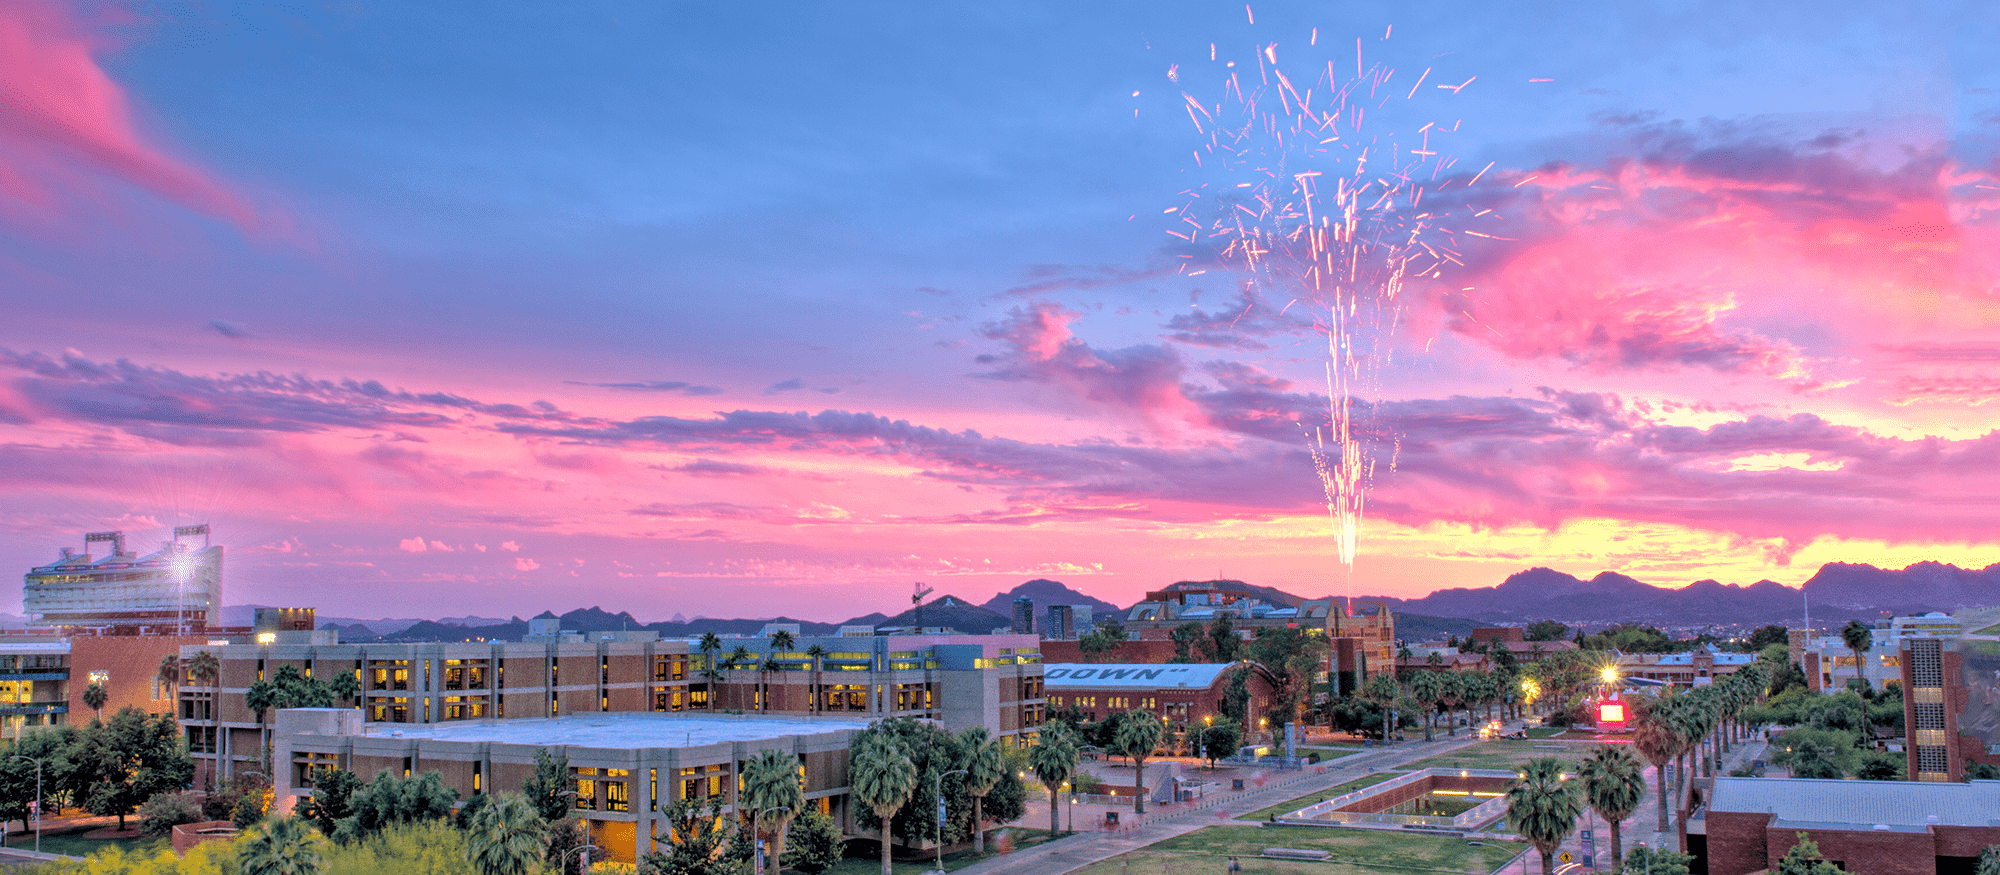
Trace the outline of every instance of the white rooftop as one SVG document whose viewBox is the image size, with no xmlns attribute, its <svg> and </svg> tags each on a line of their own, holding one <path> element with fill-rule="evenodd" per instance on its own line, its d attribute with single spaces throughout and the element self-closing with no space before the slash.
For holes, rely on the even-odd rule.
<svg viewBox="0 0 2000 875">
<path fill-rule="evenodd" d="M 1045 687 L 1054 688 L 1125 689 L 1129 690 L 1185 687 L 1193 689 L 1205 689 L 1213 685 L 1235 663 L 1207 664 L 1087 664 L 1052 663 L 1044 665 L 1043 676 Z"/>
<path fill-rule="evenodd" d="M 1877 825 L 1923 828 L 1935 816 L 1939 824 L 1983 827 L 2000 818 L 2000 781 L 1975 781 L 1966 783 L 1717 777 L 1709 811 L 1773 813 L 1782 821 L 1801 823 L 1850 824 L 1865 830 Z"/>
<path fill-rule="evenodd" d="M 465 721 L 431 724 L 374 723 L 363 726 L 368 737 L 433 739 L 441 741 L 622 749 L 656 747 L 689 747 L 736 741 L 752 741 L 866 728 L 867 720 L 746 715 L 684 715 L 649 713 L 610 713 L 548 718 Z"/>
</svg>

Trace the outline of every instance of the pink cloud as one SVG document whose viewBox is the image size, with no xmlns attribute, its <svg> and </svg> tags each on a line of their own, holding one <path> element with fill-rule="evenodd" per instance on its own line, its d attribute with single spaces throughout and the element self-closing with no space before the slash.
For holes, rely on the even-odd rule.
<svg viewBox="0 0 2000 875">
<path fill-rule="evenodd" d="M 97 58 L 115 47 L 100 31 L 106 25 L 131 23 L 101 6 L 98 20 L 86 20 L 67 5 L 39 0 L 15 0 L 0 7 L 0 125 L 0 195 L 28 208 L 25 215 L 46 218 L 50 211 L 65 212 L 80 198 L 96 200 L 101 207 L 117 197 L 102 183 L 108 179 L 140 188 L 192 209 L 230 221 L 246 231 L 267 229 L 270 220 L 202 171 L 168 154 L 141 131 L 122 87 L 105 72 Z"/>
<path fill-rule="evenodd" d="M 512 561 L 515 569 L 521 571 L 532 571 L 537 569 L 541 566 L 536 560 L 529 558 L 521 557 L 517 557 Z"/>
<path fill-rule="evenodd" d="M 416 553 L 426 552 L 428 547 L 424 538 L 420 536 L 418 537 L 402 539 L 399 543 L 399 549 L 405 552 Z"/>
</svg>

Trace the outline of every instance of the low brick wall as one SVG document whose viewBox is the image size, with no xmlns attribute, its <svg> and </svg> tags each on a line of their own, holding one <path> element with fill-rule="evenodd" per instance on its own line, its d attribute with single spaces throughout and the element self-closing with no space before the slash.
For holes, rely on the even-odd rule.
<svg viewBox="0 0 2000 875">
<path fill-rule="evenodd" d="M 184 856 L 192 847 L 207 842 L 232 840 L 238 833 L 232 821 L 210 821 L 174 826 L 171 835 L 171 843 L 176 856 Z"/>
</svg>

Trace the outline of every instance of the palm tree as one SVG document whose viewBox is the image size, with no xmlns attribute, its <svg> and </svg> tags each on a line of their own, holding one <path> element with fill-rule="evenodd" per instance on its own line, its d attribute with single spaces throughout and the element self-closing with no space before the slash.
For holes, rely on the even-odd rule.
<svg viewBox="0 0 2000 875">
<path fill-rule="evenodd" d="M 881 822 L 881 875 L 891 875 L 890 835 L 893 817 L 915 790 L 919 779 L 916 767 L 908 753 L 893 736 L 872 729 L 857 738 L 851 750 L 850 769 L 850 791 L 859 802 L 869 808 Z"/>
<path fill-rule="evenodd" d="M 205 650 L 201 650 L 188 660 L 188 673 L 191 678 L 207 686 L 213 686 L 219 675 L 219 658 L 212 652 Z"/>
<path fill-rule="evenodd" d="M 769 710 L 769 693 L 768 671 L 784 671 L 787 667 L 780 654 L 789 653 L 796 646 L 795 637 L 789 630 L 780 629 L 769 635 L 769 645 L 764 667 L 765 679 L 764 709 Z"/>
<path fill-rule="evenodd" d="M 162 659 L 157 670 L 157 677 L 163 692 L 172 699 L 183 676 L 183 666 L 178 654 L 167 654 Z"/>
<path fill-rule="evenodd" d="M 975 854 L 983 853 L 983 799 L 999 782 L 1005 774 L 1006 766 L 998 743 L 990 739 L 985 727 L 971 727 L 960 734 L 961 744 L 966 753 L 964 786 L 974 802 L 973 831 Z"/>
<path fill-rule="evenodd" d="M 1447 683 L 1441 672 L 1433 670 L 1425 670 L 1414 674 L 1409 684 L 1412 697 L 1423 707 L 1425 718 L 1425 741 L 1433 740 L 1433 719 L 1437 705 L 1444 697 L 1444 689 Z"/>
<path fill-rule="evenodd" d="M 1578 774 L 1582 781 L 1583 794 L 1591 807 L 1606 820 L 1611 842 L 1611 861 L 1614 868 L 1622 862 L 1621 822 L 1636 810 L 1644 794 L 1643 768 L 1638 759 L 1628 748 L 1614 745 L 1602 745 L 1595 749 L 1590 757 L 1579 765 Z"/>
<path fill-rule="evenodd" d="M 98 720 L 102 720 L 102 707 L 108 699 L 108 692 L 101 683 L 92 682 L 86 687 L 81 696 L 83 702 L 86 706 L 94 709 Z"/>
<path fill-rule="evenodd" d="M 762 825 L 769 835 L 769 858 L 773 875 L 779 875 L 786 833 L 792 820 L 802 814 L 805 803 L 802 787 L 801 767 L 796 756 L 777 749 L 764 749 L 744 765 L 741 803 L 751 809 L 753 834 Z"/>
<path fill-rule="evenodd" d="M 245 705 L 255 713 L 260 729 L 260 737 L 266 739 L 261 743 L 268 748 L 268 738 L 265 734 L 264 719 L 265 712 L 277 706 L 282 694 L 280 688 L 273 682 L 266 680 L 260 680 L 251 684 L 245 691 Z"/>
<path fill-rule="evenodd" d="M 1563 779 L 1561 760 L 1550 757 L 1530 759 L 1507 789 L 1507 821 L 1513 830 L 1534 845 L 1541 857 L 1543 875 L 1551 875 L 1555 850 L 1574 828 L 1577 819 L 1584 807 L 1584 802 L 1576 787 Z"/>
<path fill-rule="evenodd" d="M 1456 713 L 1459 705 L 1466 700 L 1468 683 L 1464 673 L 1454 670 L 1447 672 L 1437 672 L 1443 675 L 1441 689 L 1441 703 L 1445 708 L 1448 736 L 1455 737 Z"/>
<path fill-rule="evenodd" d="M 1841 637 L 1846 647 L 1855 654 L 1856 679 L 1864 682 L 1863 667 L 1866 651 L 1872 648 L 1872 629 L 1858 620 L 1851 620 L 1841 631 Z"/>
<path fill-rule="evenodd" d="M 703 667 L 703 674 L 712 685 L 720 680 L 720 675 L 716 665 L 716 654 L 720 652 L 721 644 L 719 636 L 712 631 L 703 633 L 700 637 L 698 643 L 698 649 L 704 656 Z M 711 703 L 714 699 L 711 692 Z"/>
<path fill-rule="evenodd" d="M 480 875 L 527 875 L 537 868 L 545 854 L 546 824 L 534 806 L 522 794 L 506 793 L 493 796 L 473 814 L 466 826 L 465 837 L 469 862 Z"/>
<path fill-rule="evenodd" d="M 334 674 L 328 682 L 328 687 L 332 694 L 338 699 L 359 704 L 361 690 L 361 686 L 357 673 L 352 670 L 343 670 Z"/>
<path fill-rule="evenodd" d="M 1668 795 L 1665 780 L 1665 766 L 1681 753 L 1681 737 L 1672 725 L 1675 700 L 1668 698 L 1635 702 L 1636 720 L 1633 729 L 1633 746 L 1656 770 L 1656 787 L 1658 794 L 1658 831 L 1665 832 L 1668 827 L 1667 810 Z"/>
<path fill-rule="evenodd" d="M 326 868 L 327 860 L 324 854 L 326 839 L 305 821 L 296 817 L 273 818 L 253 829 L 237 846 L 237 862 L 241 875 L 316 875 Z"/>
<path fill-rule="evenodd" d="M 813 673 L 811 689 L 811 701 L 809 705 L 809 711 L 816 712 L 822 708 L 821 696 L 823 662 L 828 653 L 821 645 L 815 643 L 804 652 L 813 662 Z"/>
<path fill-rule="evenodd" d="M 1059 813 L 1058 792 L 1060 787 L 1071 780 L 1074 775 L 1079 755 L 1078 747 L 1066 726 L 1060 723 L 1051 723 L 1043 726 L 1038 734 L 1035 745 L 1029 750 L 1029 763 L 1037 778 L 1048 789 L 1051 799 L 1051 835 L 1059 834 Z"/>
<path fill-rule="evenodd" d="M 1383 744 L 1388 744 L 1394 736 L 1393 732 L 1398 701 L 1403 698 L 1403 690 L 1393 677 L 1387 674 L 1381 674 L 1369 680 L 1363 687 L 1360 694 L 1363 699 L 1377 705 L 1383 712 Z"/>
<path fill-rule="evenodd" d="M 744 666 L 756 664 L 746 647 L 742 645 L 737 645 L 724 660 L 724 666 L 733 671 Z"/>
<path fill-rule="evenodd" d="M 1145 762 L 1159 744 L 1164 726 L 1151 712 L 1135 709 L 1127 712 L 1119 723 L 1113 741 L 1114 746 L 1133 761 L 1135 771 L 1136 791 L 1134 795 L 1134 813 L 1142 816 L 1145 812 Z"/>
<path fill-rule="evenodd" d="M 784 666 L 775 656 L 768 654 L 760 665 L 760 675 L 763 691 L 759 698 L 759 711 L 770 711 L 770 693 L 769 674 L 774 671 L 782 671 Z"/>
</svg>

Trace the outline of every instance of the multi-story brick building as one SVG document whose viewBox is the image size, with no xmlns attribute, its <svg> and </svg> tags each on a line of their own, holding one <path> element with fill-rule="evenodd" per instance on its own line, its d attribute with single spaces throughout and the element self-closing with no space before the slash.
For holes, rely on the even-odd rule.
<svg viewBox="0 0 2000 875">
<path fill-rule="evenodd" d="M 1686 825 L 1686 849 L 1697 858 L 1693 870 L 1711 875 L 1738 875 L 1777 870 L 1778 862 L 1803 834 L 1817 844 L 1823 857 L 1846 871 L 1871 875 L 1935 875 L 1974 872 L 1983 849 L 2000 843 L 2000 827 L 1993 818 L 2000 809 L 2000 782 L 1936 783 L 1717 777 L 1707 803 L 1693 812 Z"/>
<path fill-rule="evenodd" d="M 1963 780 L 1967 763 L 2000 764 L 2000 642 L 1923 636 L 1904 638 L 1899 645 L 1900 672 L 1904 693 L 1907 771 L 1914 780 L 1929 782 L 1955 782 Z"/>
<path fill-rule="evenodd" d="M 977 725 L 1003 740 L 1032 732 L 1045 718 L 1040 657 L 1034 635 L 821 637 L 796 638 L 792 650 L 774 651 L 768 639 L 728 639 L 712 657 L 684 640 L 563 640 L 564 636 L 544 636 L 530 643 L 450 643 L 372 644 L 295 643 L 280 633 L 269 643 L 181 647 L 184 660 L 205 649 L 217 655 L 221 667 L 213 686 L 189 678 L 181 690 L 180 718 L 201 774 L 232 774 L 239 766 L 261 760 L 267 724 L 244 701 L 248 686 L 288 665 L 313 678 L 351 671 L 361 680 L 358 707 L 367 723 L 417 724 L 552 717 L 597 713 L 737 711 L 770 714 L 835 714 L 865 719 L 902 716 L 936 719 L 953 731 Z M 737 646 L 747 651 L 744 661 L 730 659 Z"/>
<path fill-rule="evenodd" d="M 1239 636 L 1248 641 L 1262 628 L 1303 628 L 1329 637 L 1327 672 L 1344 695 L 1378 674 L 1394 674 L 1396 648 L 1394 616 L 1386 602 L 1351 602 L 1337 598 L 1303 600 L 1295 606 L 1277 606 L 1261 600 L 1256 592 L 1234 581 L 1213 581 L 1205 583 L 1184 582 L 1152 593 L 1128 611 L 1123 624 L 1130 636 L 1143 639 L 1168 639 L 1174 629 L 1190 622 L 1206 625 L 1225 615 Z"/>
<path fill-rule="evenodd" d="M 1045 665 L 1049 709 L 1058 710 L 1074 708 L 1093 721 L 1131 710 L 1146 710 L 1162 718 L 1171 728 L 1198 727 L 1219 716 L 1231 669 L 1245 670 L 1240 663 L 1200 664 L 1119 664 L 1077 663 Z M 1259 674 L 1251 670 L 1247 680 L 1251 697 L 1248 714 L 1261 714 L 1268 708 L 1272 688 Z"/>
</svg>

